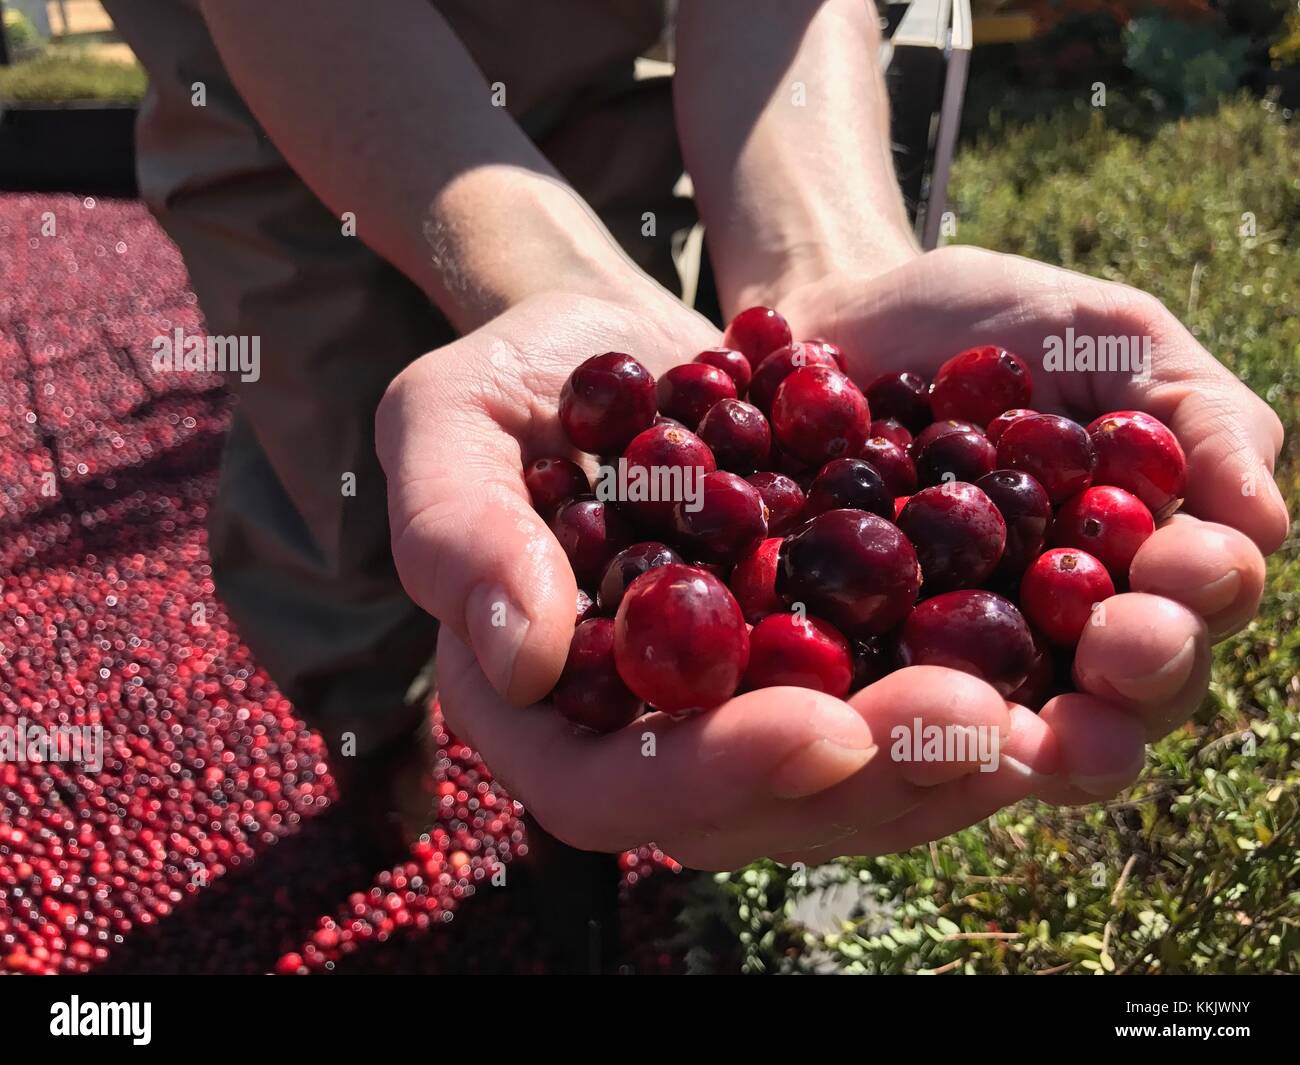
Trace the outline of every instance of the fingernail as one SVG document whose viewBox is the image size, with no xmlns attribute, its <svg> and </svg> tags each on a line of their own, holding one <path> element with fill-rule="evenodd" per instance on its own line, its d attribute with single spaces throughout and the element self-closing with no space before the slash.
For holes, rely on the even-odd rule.
<svg viewBox="0 0 1300 1065">
<path fill-rule="evenodd" d="M 1156 670 L 1140 677 L 1125 678 L 1106 675 L 1106 681 L 1119 695 L 1140 703 L 1158 703 L 1170 700 L 1181 692 L 1191 676 L 1195 661 L 1196 637 L 1189 637 L 1181 649 Z"/>
<path fill-rule="evenodd" d="M 1235 602 L 1241 587 L 1241 575 L 1238 570 L 1234 569 L 1219 578 L 1201 586 L 1189 597 L 1196 605 L 1197 611 L 1203 615 L 1216 613 L 1230 606 Z"/>
<path fill-rule="evenodd" d="M 500 585 L 484 583 L 476 586 L 466 602 L 466 623 L 471 647 L 484 673 L 499 693 L 506 696 L 511 683 L 516 661 L 530 625 L 530 619 L 513 601 Z"/>
<path fill-rule="evenodd" d="M 842 782 L 860 769 L 875 756 L 877 749 L 869 730 L 856 711 L 846 705 L 820 704 L 812 713 L 809 724 L 819 737 L 794 751 L 779 763 L 769 775 L 768 784 L 770 793 L 777 798 L 790 799 L 802 798 L 828 789 Z"/>
</svg>

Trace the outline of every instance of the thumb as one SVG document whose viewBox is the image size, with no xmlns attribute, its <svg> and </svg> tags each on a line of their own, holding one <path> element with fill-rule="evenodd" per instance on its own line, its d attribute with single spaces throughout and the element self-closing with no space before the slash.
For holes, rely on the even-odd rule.
<svg viewBox="0 0 1300 1065">
<path fill-rule="evenodd" d="M 415 602 L 449 628 L 471 648 L 490 684 L 509 702 L 524 706 L 544 698 L 560 677 L 573 631 L 577 585 L 565 554 L 541 517 L 533 510 L 523 478 L 519 445 L 476 403 L 468 406 L 447 395 L 450 383 L 415 367 L 393 383 L 376 413 L 376 449 L 388 480 L 388 501 L 393 557 L 404 588 Z"/>
</svg>

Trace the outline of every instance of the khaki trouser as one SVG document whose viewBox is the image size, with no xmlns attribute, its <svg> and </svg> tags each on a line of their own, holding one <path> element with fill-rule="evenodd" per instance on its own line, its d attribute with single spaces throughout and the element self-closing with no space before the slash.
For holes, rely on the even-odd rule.
<svg viewBox="0 0 1300 1065">
<path fill-rule="evenodd" d="M 432 653 L 436 624 L 409 601 L 399 584 L 390 555 L 383 476 L 373 452 L 373 412 L 388 382 L 412 359 L 454 338 L 451 329 L 417 288 L 343 229 L 283 159 L 248 111 L 229 79 L 193 0 L 107 0 L 109 12 L 150 73 L 151 87 L 138 126 L 140 193 L 182 253 L 212 335 L 260 337 L 261 375 L 255 383 L 230 379 L 238 400 L 210 530 L 215 582 L 244 639 L 305 718 L 334 744 L 343 730 L 356 733 L 358 753 L 379 748 L 414 727 L 420 708 L 404 706 L 404 694 Z M 439 4 L 489 78 L 506 82 L 515 116 L 644 268 L 675 289 L 672 240 L 693 222 L 688 203 L 671 195 L 681 170 L 666 80 L 633 81 L 632 59 L 655 41 L 661 27 L 658 3 L 564 0 L 545 4 L 460 0 Z M 641 236 L 643 211 L 656 211 L 659 237 Z M 204 84 L 206 106 L 191 103 L 196 81 Z M 355 496 L 343 494 L 347 474 L 355 477 Z"/>
</svg>

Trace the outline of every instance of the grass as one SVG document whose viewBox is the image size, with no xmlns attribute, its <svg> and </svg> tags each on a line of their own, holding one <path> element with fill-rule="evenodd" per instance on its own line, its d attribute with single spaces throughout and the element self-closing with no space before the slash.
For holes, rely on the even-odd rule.
<svg viewBox="0 0 1300 1065">
<path fill-rule="evenodd" d="M 932 846 L 896 856 L 841 861 L 801 876 L 769 862 L 703 884 L 686 916 L 687 940 L 726 929 L 746 971 L 948 972 L 1261 973 L 1300 970 L 1300 543 L 1294 535 L 1270 561 L 1266 595 L 1260 614 L 1248 629 L 1218 647 L 1211 691 L 1194 721 L 1152 747 L 1141 781 L 1114 802 L 1070 811 L 1026 802 Z M 1300 124 L 1259 100 L 1240 98 L 1203 117 L 1134 132 L 1116 128 L 1102 111 L 1071 109 L 1030 123 L 991 126 L 960 155 L 953 178 L 960 241 L 1025 255 L 1145 288 L 1160 297 L 1209 349 L 1273 406 L 1290 434 L 1278 477 L 1294 514 L 1300 514 L 1300 407 L 1300 156 Z M 850 883 L 866 902 L 832 934 L 811 933 L 792 917 L 798 896 Z M 698 970 L 731 963 L 699 950 L 690 959 Z"/>
<path fill-rule="evenodd" d="M 52 103 L 68 101 L 135 102 L 143 98 L 148 80 L 139 63 L 124 63 L 93 58 L 74 50 L 49 49 L 40 56 L 0 70 L 0 103 Z"/>
</svg>

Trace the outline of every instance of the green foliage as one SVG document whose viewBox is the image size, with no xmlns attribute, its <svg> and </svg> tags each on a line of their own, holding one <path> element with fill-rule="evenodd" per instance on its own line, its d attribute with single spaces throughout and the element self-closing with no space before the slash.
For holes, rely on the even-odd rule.
<svg viewBox="0 0 1300 1065">
<path fill-rule="evenodd" d="M 1133 19 L 1124 30 L 1125 64 L 1143 81 L 1154 89 L 1169 105 L 1191 113 L 1212 102 L 1238 85 L 1245 70 L 1249 42 L 1244 37 L 1225 37 L 1215 26 L 1183 22 L 1160 13 Z"/>
<path fill-rule="evenodd" d="M 1279 63 L 1285 65 L 1300 65 L 1300 6 L 1290 12 L 1284 25 L 1284 32 L 1270 50 L 1270 56 Z"/>
<path fill-rule="evenodd" d="M 731 929 L 747 972 L 834 971 L 849 973 L 1262 973 L 1300 970 L 1300 540 L 1295 535 L 1270 562 L 1262 611 L 1248 629 L 1217 647 L 1211 692 L 1194 721 L 1152 747 L 1140 782 L 1112 802 L 1066 811 L 1030 801 L 1005 809 L 982 824 L 907 854 L 835 862 L 800 878 L 769 862 L 714 880 L 687 913 Z M 1158 296 L 1213 352 L 1274 407 L 1287 427 L 1289 443 L 1278 476 L 1293 513 L 1300 513 L 1300 211 L 1300 127 L 1267 103 L 1243 98 L 1208 116 L 1172 123 L 1142 138 L 1107 125 L 1110 110 L 1069 112 L 1019 128 L 998 127 L 961 154 L 954 172 L 954 204 L 962 241 L 1029 256 L 1145 288 Z M 813 931 L 795 919 L 801 899 L 831 890 L 851 893 L 857 907 L 841 928 Z"/>
<path fill-rule="evenodd" d="M 26 15 L 17 9 L 5 8 L 3 20 L 6 41 L 8 45 L 11 62 L 35 56 L 44 48 L 44 41 Z"/>
<path fill-rule="evenodd" d="M 79 54 L 50 50 L 38 57 L 0 70 L 0 104 L 8 102 L 38 102 L 93 101 L 132 102 L 141 100 L 147 87 L 145 71 L 138 64 L 102 60 Z"/>
</svg>

